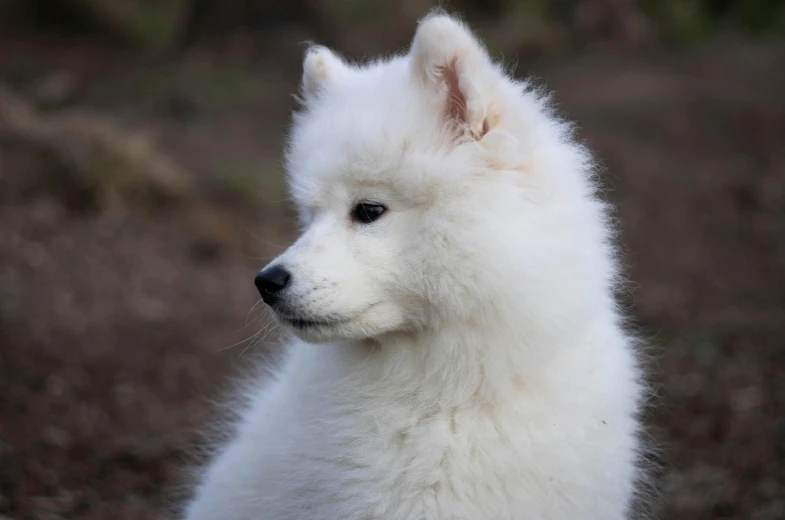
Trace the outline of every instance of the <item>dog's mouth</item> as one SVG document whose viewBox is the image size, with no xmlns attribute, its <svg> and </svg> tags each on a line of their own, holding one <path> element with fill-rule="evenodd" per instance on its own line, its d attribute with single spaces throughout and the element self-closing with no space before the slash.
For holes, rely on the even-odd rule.
<svg viewBox="0 0 785 520">
<path fill-rule="evenodd" d="M 276 305 L 272 306 L 273 313 L 278 320 L 284 324 L 297 330 L 329 329 L 330 328 L 347 325 L 355 321 L 366 312 L 380 303 L 379 301 L 366 307 L 363 311 L 351 316 L 334 315 L 318 316 L 314 316 L 303 313 L 292 312 L 292 310 L 281 305 Z"/>
<path fill-rule="evenodd" d="M 323 328 L 335 326 L 344 322 L 344 320 L 334 318 L 326 319 L 317 319 L 306 317 L 293 316 L 276 311 L 275 313 L 278 319 L 290 326 L 297 329 Z"/>
</svg>

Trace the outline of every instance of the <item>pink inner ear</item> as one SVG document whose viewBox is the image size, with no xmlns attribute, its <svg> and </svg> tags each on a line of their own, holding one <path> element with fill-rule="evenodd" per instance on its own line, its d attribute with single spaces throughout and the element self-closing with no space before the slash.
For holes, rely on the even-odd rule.
<svg viewBox="0 0 785 520">
<path fill-rule="evenodd" d="M 442 76 L 448 89 L 447 112 L 447 116 L 452 120 L 459 123 L 466 123 L 466 99 L 460 89 L 457 74 L 454 63 L 442 69 Z"/>
<path fill-rule="evenodd" d="M 466 108 L 466 99 L 460 88 L 455 63 L 441 69 L 442 76 L 448 89 L 448 97 L 446 111 L 446 115 L 449 120 L 458 127 L 472 126 L 467 119 Z M 472 130 L 473 138 L 480 140 L 488 131 L 488 123 L 486 119 L 483 123 L 481 135 L 476 135 Z"/>
</svg>

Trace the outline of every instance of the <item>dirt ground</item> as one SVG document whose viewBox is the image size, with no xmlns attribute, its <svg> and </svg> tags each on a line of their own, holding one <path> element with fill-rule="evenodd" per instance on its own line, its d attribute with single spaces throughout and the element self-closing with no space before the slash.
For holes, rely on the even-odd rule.
<svg viewBox="0 0 785 520">
<path fill-rule="evenodd" d="M 171 504 L 181 495 L 182 469 L 199 438 L 198 427 L 213 416 L 211 401 L 273 343 L 275 334 L 264 329 L 263 342 L 247 348 L 265 321 L 251 282 L 254 273 L 292 237 L 291 217 L 280 190 L 279 156 L 293 84 L 276 71 L 259 71 L 242 86 L 226 87 L 226 78 L 215 88 L 185 80 L 168 84 L 165 66 L 90 47 L 31 39 L 0 42 L 0 80 L 33 97 L 53 71 L 77 80 L 77 103 L 148 136 L 168 155 L 201 180 L 252 166 L 268 177 L 252 207 L 227 209 L 230 224 L 252 238 L 252 246 L 202 255 L 173 207 L 142 211 L 120 205 L 86 211 L 55 192 L 18 195 L 7 187 L 0 194 L 0 519 L 168 519 Z M 582 55 L 531 70 L 551 90 L 563 113 L 578 122 L 584 137 L 602 161 L 608 197 L 617 204 L 631 285 L 625 298 L 637 325 L 652 345 L 651 376 L 658 394 L 648 420 L 661 453 L 660 510 L 662 519 L 726 519 L 775 520 L 785 518 L 785 65 L 785 46 L 728 42 L 681 55 Z M 0 183 L 23 172 L 31 159 L 0 136 Z"/>
</svg>

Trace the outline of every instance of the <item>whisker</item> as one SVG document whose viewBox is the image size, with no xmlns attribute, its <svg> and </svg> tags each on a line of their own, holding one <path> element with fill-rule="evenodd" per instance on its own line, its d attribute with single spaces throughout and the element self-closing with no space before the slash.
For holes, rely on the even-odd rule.
<svg viewBox="0 0 785 520">
<path fill-rule="evenodd" d="M 252 231 L 243 223 L 243 229 L 256 240 L 268 246 L 276 248 L 280 250 L 285 250 L 288 246 L 273 243 L 257 235 Z"/>
</svg>

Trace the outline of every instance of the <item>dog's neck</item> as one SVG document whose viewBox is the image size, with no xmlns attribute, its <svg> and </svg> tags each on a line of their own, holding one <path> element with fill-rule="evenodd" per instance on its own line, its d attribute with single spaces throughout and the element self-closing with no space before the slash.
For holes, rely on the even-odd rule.
<svg viewBox="0 0 785 520">
<path fill-rule="evenodd" d="M 602 318 L 596 317 L 582 324 L 575 324 L 556 335 L 540 330 L 527 329 L 520 319 L 479 324 L 466 322 L 442 328 L 436 328 L 413 333 L 392 333 L 374 342 L 354 343 L 351 348 L 362 357 L 362 364 L 357 367 L 366 387 L 375 388 L 374 392 L 384 389 L 383 395 L 395 395 L 420 407 L 456 408 L 475 407 L 492 407 L 514 399 L 527 389 L 530 383 L 539 377 L 553 359 L 570 349 L 599 339 L 593 337 L 594 323 Z"/>
</svg>

